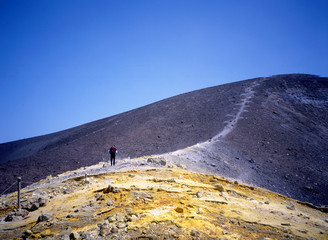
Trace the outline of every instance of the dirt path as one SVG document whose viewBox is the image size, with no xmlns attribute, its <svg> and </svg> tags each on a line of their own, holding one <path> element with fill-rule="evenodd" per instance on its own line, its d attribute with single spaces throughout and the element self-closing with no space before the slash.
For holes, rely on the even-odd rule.
<svg viewBox="0 0 328 240">
<path fill-rule="evenodd" d="M 258 81 L 254 81 L 250 87 L 245 88 L 245 91 L 242 98 L 241 103 L 237 104 L 238 106 L 239 104 L 239 111 L 234 115 L 231 116 L 234 117 L 230 120 L 221 132 L 212 138 L 212 140 L 216 140 L 221 139 L 228 135 L 235 127 L 238 121 L 241 117 L 242 113 L 244 113 L 247 109 L 247 105 L 251 100 L 255 93 L 254 88 L 260 84 Z"/>
</svg>

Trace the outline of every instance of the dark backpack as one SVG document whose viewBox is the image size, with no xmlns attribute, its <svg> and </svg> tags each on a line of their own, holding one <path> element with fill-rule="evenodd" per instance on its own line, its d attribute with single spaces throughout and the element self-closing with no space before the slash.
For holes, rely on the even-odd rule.
<svg viewBox="0 0 328 240">
<path fill-rule="evenodd" d="M 113 154 L 116 152 L 116 149 L 113 145 L 110 149 L 110 153 Z"/>
</svg>

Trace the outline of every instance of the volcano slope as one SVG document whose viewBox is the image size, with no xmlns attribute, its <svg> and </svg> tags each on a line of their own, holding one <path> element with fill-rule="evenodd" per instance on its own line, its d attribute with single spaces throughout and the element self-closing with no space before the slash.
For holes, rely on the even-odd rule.
<svg viewBox="0 0 328 240">
<path fill-rule="evenodd" d="M 89 166 L 108 159 L 107 150 L 114 143 L 119 150 L 120 158 L 133 158 L 156 154 L 165 154 L 177 164 L 198 172 L 218 174 L 225 177 L 233 178 L 286 195 L 295 199 L 312 203 L 316 205 L 326 205 L 328 200 L 328 151 L 326 142 L 328 138 L 328 79 L 311 75 L 294 74 L 292 75 L 280 75 L 267 78 L 259 78 L 208 88 L 176 96 L 127 112 L 60 132 L 0 145 L 1 162 L 0 167 L 0 192 L 4 191 L 16 180 L 17 176 L 22 176 L 23 182 L 35 182 L 50 175 L 55 175 L 85 166 Z"/>
</svg>

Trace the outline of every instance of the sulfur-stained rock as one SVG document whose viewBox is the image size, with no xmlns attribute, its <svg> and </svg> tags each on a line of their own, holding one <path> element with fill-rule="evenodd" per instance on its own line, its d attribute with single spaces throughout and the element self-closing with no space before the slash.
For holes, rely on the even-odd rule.
<svg viewBox="0 0 328 240">
<path fill-rule="evenodd" d="M 116 216 L 113 214 L 112 214 L 108 216 L 107 219 L 109 222 L 110 223 L 112 223 L 116 221 Z"/>
<path fill-rule="evenodd" d="M 203 193 L 198 191 L 196 194 L 196 197 L 199 198 L 203 197 Z"/>
<path fill-rule="evenodd" d="M 216 178 L 212 178 L 211 177 L 210 182 L 217 182 L 217 179 Z"/>
<path fill-rule="evenodd" d="M 225 192 L 225 191 L 224 187 L 220 184 L 215 184 L 214 186 L 215 190 L 217 190 L 221 192 Z"/>
<path fill-rule="evenodd" d="M 200 207 L 199 206 L 197 213 L 198 214 L 204 214 L 204 210 Z"/>
<path fill-rule="evenodd" d="M 138 218 L 136 215 L 132 215 L 127 217 L 127 221 L 130 222 L 137 220 Z"/>
<path fill-rule="evenodd" d="M 185 210 L 181 207 L 177 207 L 176 209 L 175 207 L 175 211 L 178 213 L 183 213 L 184 211 Z"/>
</svg>

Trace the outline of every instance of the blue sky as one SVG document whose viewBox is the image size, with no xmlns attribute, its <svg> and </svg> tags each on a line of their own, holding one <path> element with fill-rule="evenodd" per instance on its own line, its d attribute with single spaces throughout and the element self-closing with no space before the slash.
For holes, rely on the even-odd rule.
<svg viewBox="0 0 328 240">
<path fill-rule="evenodd" d="M 6 142 L 55 132 L 130 110 L 182 93 L 203 88 L 251 78 L 286 73 L 306 73 L 328 77 L 328 1 L 310 0 L 261 0 L 255 1 L 221 0 L 130 0 L 105 1 L 65 0 L 0 0 L 0 142 Z"/>
</svg>

